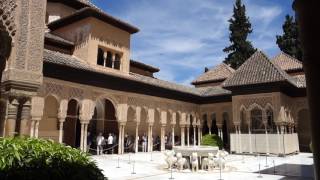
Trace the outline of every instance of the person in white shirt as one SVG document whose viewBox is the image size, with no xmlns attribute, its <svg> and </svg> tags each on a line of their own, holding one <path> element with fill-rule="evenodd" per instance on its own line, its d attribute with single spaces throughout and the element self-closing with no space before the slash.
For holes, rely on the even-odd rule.
<svg viewBox="0 0 320 180">
<path fill-rule="evenodd" d="M 103 153 L 103 144 L 105 139 L 104 138 L 102 134 L 103 133 L 99 133 L 99 134 L 96 139 L 97 145 L 97 155 L 102 155 Z"/>
<path fill-rule="evenodd" d="M 142 151 L 145 152 L 146 152 L 147 148 L 147 138 L 145 134 L 142 136 Z"/>
<path fill-rule="evenodd" d="M 108 150 L 110 148 L 113 146 L 113 137 L 111 133 L 110 132 L 107 140 L 107 146 Z M 112 153 L 112 150 L 110 149 L 110 153 Z"/>
</svg>

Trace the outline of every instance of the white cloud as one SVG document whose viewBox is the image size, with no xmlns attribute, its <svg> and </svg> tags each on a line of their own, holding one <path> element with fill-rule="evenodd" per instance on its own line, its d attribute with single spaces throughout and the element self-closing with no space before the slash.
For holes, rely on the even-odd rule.
<svg viewBox="0 0 320 180">
<path fill-rule="evenodd" d="M 156 77 L 166 80 L 178 82 L 184 84 L 188 84 L 197 76 L 203 72 L 204 67 L 212 66 L 221 62 L 227 54 L 222 53 L 222 49 L 230 44 L 229 40 L 228 19 L 232 16 L 233 5 L 234 1 L 228 0 L 165 0 L 157 1 L 139 0 L 133 2 L 128 0 L 123 9 L 117 16 L 139 27 L 141 31 L 133 36 L 132 43 L 132 57 L 143 62 L 159 67 L 161 70 Z M 250 37 L 256 47 L 263 50 L 273 50 L 276 48 L 275 41 L 275 36 L 281 27 L 274 27 L 273 24 L 282 12 L 281 6 L 273 3 L 265 4 L 261 4 L 262 1 L 252 0 L 245 0 L 247 11 L 254 29 L 253 33 Z"/>
</svg>

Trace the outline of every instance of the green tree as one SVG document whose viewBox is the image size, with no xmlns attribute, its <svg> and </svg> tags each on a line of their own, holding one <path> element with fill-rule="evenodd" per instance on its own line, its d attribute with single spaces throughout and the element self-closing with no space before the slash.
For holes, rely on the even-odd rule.
<svg viewBox="0 0 320 180">
<path fill-rule="evenodd" d="M 276 42 L 281 51 L 282 51 L 296 58 L 301 61 L 302 59 L 302 53 L 301 44 L 299 38 L 299 34 L 297 21 L 291 16 L 286 14 L 285 21 L 282 27 L 284 32 L 283 35 L 277 35 L 276 38 L 277 39 Z"/>
<path fill-rule="evenodd" d="M 224 61 L 225 63 L 231 65 L 231 67 L 236 69 L 244 63 L 256 50 L 252 45 L 250 41 L 247 40 L 248 36 L 252 31 L 251 24 L 249 21 L 249 19 L 246 15 L 246 10 L 245 5 L 242 4 L 241 0 L 236 0 L 236 2 L 233 11 L 233 15 L 231 19 L 229 21 L 230 23 L 229 28 L 230 33 L 231 31 L 230 38 L 231 45 L 222 50 L 225 52 L 230 54 L 228 54 L 228 55 Z"/>
</svg>

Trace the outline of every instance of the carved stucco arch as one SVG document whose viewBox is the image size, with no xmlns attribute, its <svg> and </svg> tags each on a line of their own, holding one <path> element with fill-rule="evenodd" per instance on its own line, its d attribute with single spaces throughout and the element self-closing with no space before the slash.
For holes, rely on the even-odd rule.
<svg viewBox="0 0 320 180">
<path fill-rule="evenodd" d="M 15 17 L 14 18 L 15 12 L 15 8 L 16 10 L 17 5 L 14 0 L 1 0 L 0 3 L 0 29 L 2 30 L 6 30 L 11 38 L 15 36 L 16 30 L 16 26 L 14 21 Z"/>
<path fill-rule="evenodd" d="M 250 112 L 254 109 L 257 108 L 262 111 L 264 111 L 264 108 L 260 105 L 256 103 L 251 104 L 248 108 L 248 112 Z"/>
</svg>

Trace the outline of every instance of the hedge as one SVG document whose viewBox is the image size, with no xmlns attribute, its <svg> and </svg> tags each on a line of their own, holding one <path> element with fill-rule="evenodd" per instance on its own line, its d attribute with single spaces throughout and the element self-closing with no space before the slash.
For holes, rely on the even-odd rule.
<svg viewBox="0 0 320 180">
<path fill-rule="evenodd" d="M 75 180 L 106 180 L 102 172 L 93 161 L 89 159 L 88 155 L 76 149 L 59 144 L 49 140 L 45 140 L 29 138 L 0 138 L 0 180 L 17 180 L 15 179 L 23 180 L 60 180 L 64 179 Z"/>
<path fill-rule="evenodd" d="M 215 134 L 206 134 L 208 135 L 204 135 L 202 138 L 201 145 L 210 146 L 215 146 L 219 147 L 219 149 L 223 148 L 223 142 L 220 137 Z"/>
</svg>

